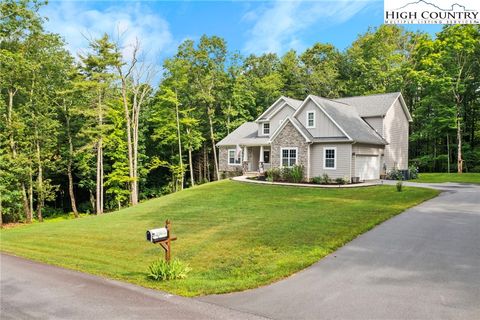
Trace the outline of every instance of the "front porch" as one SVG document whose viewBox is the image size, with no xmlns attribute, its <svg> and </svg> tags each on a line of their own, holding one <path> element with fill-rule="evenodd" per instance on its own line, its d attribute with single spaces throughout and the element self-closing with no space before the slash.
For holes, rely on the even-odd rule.
<svg viewBox="0 0 480 320">
<path fill-rule="evenodd" d="M 261 145 L 259 146 L 243 146 L 242 151 L 242 165 L 243 173 L 262 173 L 269 169 L 271 165 L 270 163 L 271 159 L 271 153 L 270 146 L 265 146 Z"/>
</svg>

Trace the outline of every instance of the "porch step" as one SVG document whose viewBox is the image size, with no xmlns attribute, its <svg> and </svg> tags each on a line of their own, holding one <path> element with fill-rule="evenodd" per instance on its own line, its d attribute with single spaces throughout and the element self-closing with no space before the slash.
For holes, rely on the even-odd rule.
<svg viewBox="0 0 480 320">
<path fill-rule="evenodd" d="M 259 176 L 261 174 L 257 171 L 248 171 L 250 172 L 246 172 L 245 171 L 244 176 L 251 177 Z"/>
</svg>

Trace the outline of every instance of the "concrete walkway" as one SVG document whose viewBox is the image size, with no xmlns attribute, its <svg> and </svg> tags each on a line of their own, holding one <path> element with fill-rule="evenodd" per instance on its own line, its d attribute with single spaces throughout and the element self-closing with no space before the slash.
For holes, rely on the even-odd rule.
<svg viewBox="0 0 480 320">
<path fill-rule="evenodd" d="M 238 293 L 201 297 L 199 300 L 276 319 L 480 319 L 480 186 L 476 185 L 447 183 L 443 184 L 418 184 L 406 182 L 405 185 L 431 187 L 443 190 L 442 194 L 385 222 L 349 243 L 334 253 L 308 268 L 284 280 L 265 287 Z"/>
<path fill-rule="evenodd" d="M 264 319 L 254 315 L 187 298 L 179 297 L 162 292 L 69 270 L 23 259 L 8 255 L 0 254 L 1 264 L 0 319 L 107 319 L 231 319 Z"/>
<path fill-rule="evenodd" d="M 249 183 L 264 184 L 272 185 L 289 186 L 303 187 L 324 188 L 347 188 L 364 187 L 377 185 L 382 184 L 382 180 L 370 180 L 365 182 L 353 184 L 337 185 L 339 184 L 325 185 L 316 184 L 308 183 L 300 183 L 278 182 L 273 182 L 257 180 L 249 179 L 249 176 L 237 176 L 230 179 L 237 181 Z"/>
</svg>

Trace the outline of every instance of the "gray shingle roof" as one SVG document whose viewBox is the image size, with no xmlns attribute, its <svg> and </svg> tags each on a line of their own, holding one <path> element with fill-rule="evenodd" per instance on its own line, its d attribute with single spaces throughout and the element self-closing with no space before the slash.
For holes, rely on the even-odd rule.
<svg viewBox="0 0 480 320">
<path fill-rule="evenodd" d="M 334 101 L 345 103 L 354 107 L 357 111 L 360 117 L 384 116 L 388 110 L 399 96 L 400 96 L 400 92 L 392 92 L 394 93 L 379 94 L 366 96 L 348 97 L 344 98 L 334 99 Z"/>
<path fill-rule="evenodd" d="M 281 96 L 281 98 L 276 101 L 276 102 L 281 99 L 283 100 L 290 106 L 295 110 L 297 110 L 299 106 L 303 103 L 303 101 L 287 97 L 283 96 Z M 274 109 L 272 110 L 268 110 L 268 109 L 255 121 L 260 121 L 268 119 L 269 115 L 271 114 Z M 271 105 L 270 108 L 272 107 Z"/>
<path fill-rule="evenodd" d="M 283 97 L 286 102 L 296 110 L 303 102 L 302 100 L 299 100 L 287 97 Z"/>
<path fill-rule="evenodd" d="M 384 145 L 388 143 L 366 123 L 359 115 L 356 108 L 341 102 L 336 101 L 311 95 L 310 97 L 322 107 L 325 111 L 346 133 L 351 139 L 357 142 L 378 145 Z"/>
<path fill-rule="evenodd" d="M 217 146 L 234 146 L 238 144 L 241 145 L 268 145 L 269 137 L 262 137 L 258 136 L 258 124 L 254 122 L 246 122 L 232 132 L 219 142 L 218 141 Z"/>
<path fill-rule="evenodd" d="M 325 111 L 346 133 L 351 139 L 357 142 L 370 144 L 383 145 L 388 143 L 364 121 L 361 117 L 384 116 L 395 101 L 401 95 L 398 91 L 393 93 L 380 94 L 374 95 L 342 98 L 333 100 L 311 95 L 310 97 L 322 107 Z M 217 144 L 217 146 L 250 145 L 268 145 L 269 141 L 269 137 L 258 136 L 258 124 L 254 122 L 247 122 L 242 125 L 231 133 Z M 348 141 L 348 138 L 336 138 L 334 139 L 326 137 L 313 137 L 305 127 L 296 118 L 291 117 L 290 121 L 309 139 L 314 142 L 333 141 Z M 284 101 L 297 110 L 303 102 L 299 100 L 286 97 L 281 97 Z"/>
</svg>

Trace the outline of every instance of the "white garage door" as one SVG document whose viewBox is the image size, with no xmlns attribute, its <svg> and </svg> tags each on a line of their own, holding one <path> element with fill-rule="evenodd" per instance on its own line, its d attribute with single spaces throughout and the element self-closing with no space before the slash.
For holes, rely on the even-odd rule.
<svg viewBox="0 0 480 320">
<path fill-rule="evenodd" d="M 355 164 L 356 176 L 360 177 L 360 180 L 364 180 L 379 179 L 380 171 L 379 156 L 365 156 L 357 155 L 356 157 Z"/>
</svg>

